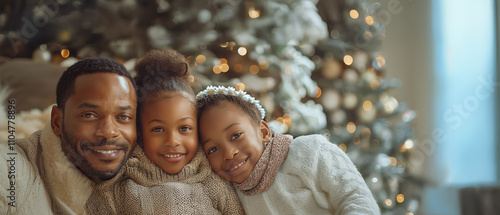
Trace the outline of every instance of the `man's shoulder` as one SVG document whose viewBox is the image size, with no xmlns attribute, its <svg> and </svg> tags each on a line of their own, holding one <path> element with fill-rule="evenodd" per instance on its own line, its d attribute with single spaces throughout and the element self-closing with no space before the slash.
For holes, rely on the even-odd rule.
<svg viewBox="0 0 500 215">
<path fill-rule="evenodd" d="M 38 130 L 28 137 L 19 139 L 12 138 L 6 141 L 0 141 L 0 153 L 0 157 L 4 158 L 5 157 L 13 156 L 14 155 L 20 159 L 25 159 L 30 162 L 36 163 L 36 159 L 37 155 L 41 150 L 40 142 L 40 138 L 42 131 Z"/>
</svg>

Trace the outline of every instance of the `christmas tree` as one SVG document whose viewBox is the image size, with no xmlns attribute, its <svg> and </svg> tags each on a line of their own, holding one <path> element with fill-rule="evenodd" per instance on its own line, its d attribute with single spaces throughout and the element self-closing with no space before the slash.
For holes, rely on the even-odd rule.
<svg viewBox="0 0 500 215">
<path fill-rule="evenodd" d="M 387 80 L 383 78 L 385 59 L 378 51 L 384 36 L 384 26 L 374 18 L 377 5 L 358 0 L 318 1 L 300 0 L 274 1 L 256 0 L 252 1 L 230 0 L 201 1 L 185 0 L 168 1 L 164 0 L 149 1 L 131 0 L 99 1 L 77 1 L 51 0 L 44 2 L 31 0 L 23 1 L 13 1 L 2 2 L 0 25 L 1 55 L 12 57 L 31 57 L 36 61 L 53 62 L 67 67 L 80 58 L 98 55 L 112 57 L 123 63 L 132 72 L 136 62 L 147 50 L 169 47 L 177 50 L 186 55 L 193 71 L 192 83 L 196 92 L 209 85 L 230 85 L 249 92 L 259 99 L 267 112 L 266 119 L 274 132 L 298 135 L 317 133 L 328 135 L 331 141 L 347 153 L 362 174 L 384 214 L 414 214 L 418 208 L 421 183 L 413 177 L 412 168 L 407 161 L 415 143 L 412 139 L 413 128 L 408 124 L 416 115 L 390 95 L 390 90 L 401 84 L 396 80 Z"/>
</svg>

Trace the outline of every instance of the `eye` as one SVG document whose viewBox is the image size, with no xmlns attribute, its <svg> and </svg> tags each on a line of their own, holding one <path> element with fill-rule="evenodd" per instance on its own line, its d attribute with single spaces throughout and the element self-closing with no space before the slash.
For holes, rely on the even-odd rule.
<svg viewBox="0 0 500 215">
<path fill-rule="evenodd" d="M 192 130 L 190 129 L 192 128 L 188 126 L 184 126 L 180 128 L 180 131 L 185 132 Z"/>
<path fill-rule="evenodd" d="M 159 127 L 155 127 L 150 130 L 153 132 L 162 132 L 165 130 L 163 128 Z"/>
<path fill-rule="evenodd" d="M 242 133 L 237 133 L 231 136 L 231 140 L 234 140 L 240 137 Z"/>
<path fill-rule="evenodd" d="M 118 117 L 120 120 L 127 121 L 132 119 L 130 116 L 126 115 L 122 115 Z"/>
<path fill-rule="evenodd" d="M 87 113 L 80 115 L 85 118 L 90 118 L 97 117 L 95 114 L 91 113 Z"/>
<path fill-rule="evenodd" d="M 218 150 L 218 147 L 212 147 L 208 149 L 208 154 L 211 154 Z"/>
</svg>

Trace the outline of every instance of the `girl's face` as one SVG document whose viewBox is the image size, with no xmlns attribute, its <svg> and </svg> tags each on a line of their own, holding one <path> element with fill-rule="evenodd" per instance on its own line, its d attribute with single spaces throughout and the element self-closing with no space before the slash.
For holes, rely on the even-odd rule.
<svg viewBox="0 0 500 215">
<path fill-rule="evenodd" d="M 188 164 L 195 155 L 198 147 L 196 115 L 196 110 L 189 99 L 179 94 L 172 97 L 167 97 L 148 102 L 147 99 L 141 111 L 142 138 L 144 150 L 147 157 L 154 163 L 169 174 L 176 174 L 181 171 L 184 166 Z"/>
<path fill-rule="evenodd" d="M 263 151 L 264 142 L 270 141 L 271 134 L 267 124 L 263 121 L 258 124 L 251 120 L 250 116 L 243 111 L 239 106 L 230 102 L 223 102 L 223 103 L 210 107 L 204 111 L 200 117 L 200 132 L 203 149 L 207 156 L 213 171 L 226 180 L 238 183 L 245 181 L 253 170 Z"/>
</svg>

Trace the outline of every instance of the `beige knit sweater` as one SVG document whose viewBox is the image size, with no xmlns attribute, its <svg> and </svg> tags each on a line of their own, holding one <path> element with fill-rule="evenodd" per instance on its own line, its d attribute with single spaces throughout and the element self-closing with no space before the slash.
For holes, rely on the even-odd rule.
<svg viewBox="0 0 500 215">
<path fill-rule="evenodd" d="M 87 212 L 90 214 L 222 214 L 244 214 L 243 210 L 234 189 L 229 182 L 226 182 L 217 175 L 212 172 L 207 159 L 204 154 L 200 149 L 192 160 L 178 174 L 174 175 L 167 174 L 148 159 L 145 155 L 141 147 L 137 147 L 132 156 L 116 178 L 100 185 L 96 187 L 92 195 L 87 203 Z"/>
<path fill-rule="evenodd" d="M 0 160 L 2 160 L 0 167 L 0 214 L 83 214 L 86 201 L 91 194 L 92 187 L 95 183 L 93 182 L 77 168 L 74 164 L 69 161 L 62 151 L 60 138 L 53 133 L 50 124 L 47 124 L 43 130 L 33 133 L 30 137 L 21 139 L 16 139 L 16 143 L 11 149 L 7 142 L 0 142 Z M 15 207 L 8 204 L 15 201 Z M 8 160 L 15 160 L 12 162 L 4 162 Z M 7 189 L 14 190 L 12 193 Z"/>
</svg>

